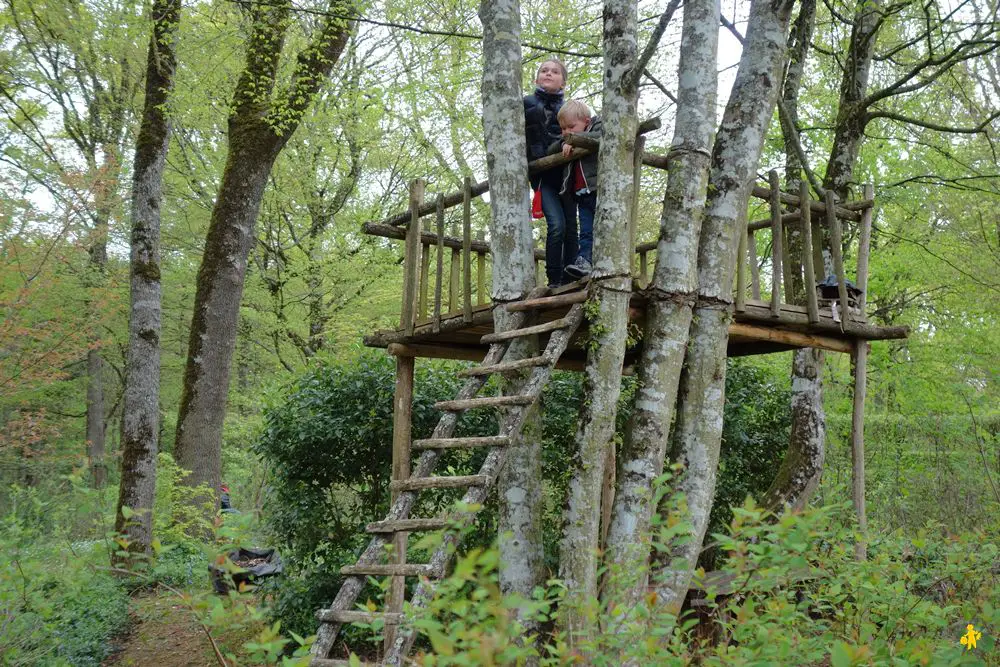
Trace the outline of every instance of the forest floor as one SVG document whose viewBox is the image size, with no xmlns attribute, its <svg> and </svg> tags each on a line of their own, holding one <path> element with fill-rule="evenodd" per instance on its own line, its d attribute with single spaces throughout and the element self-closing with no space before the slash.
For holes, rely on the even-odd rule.
<svg viewBox="0 0 1000 667">
<path fill-rule="evenodd" d="M 198 667 L 218 665 L 208 636 L 191 611 L 174 593 L 158 587 L 155 591 L 143 593 L 132 598 L 131 612 L 132 624 L 127 634 L 119 638 L 121 648 L 104 661 L 103 667 L 135 667 L 147 665 L 161 665 L 173 667 Z"/>
</svg>

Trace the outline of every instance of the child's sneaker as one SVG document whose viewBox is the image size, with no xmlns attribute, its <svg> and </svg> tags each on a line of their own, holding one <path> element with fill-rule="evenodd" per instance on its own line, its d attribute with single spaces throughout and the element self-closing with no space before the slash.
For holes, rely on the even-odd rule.
<svg viewBox="0 0 1000 667">
<path fill-rule="evenodd" d="M 573 263 L 564 269 L 565 273 L 575 279 L 580 279 L 590 275 L 592 271 L 592 266 L 591 262 L 580 255 Z"/>
</svg>

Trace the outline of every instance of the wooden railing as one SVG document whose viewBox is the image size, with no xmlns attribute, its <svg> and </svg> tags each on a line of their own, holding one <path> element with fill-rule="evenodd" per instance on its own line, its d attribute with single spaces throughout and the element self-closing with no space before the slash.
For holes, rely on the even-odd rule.
<svg viewBox="0 0 1000 667">
<path fill-rule="evenodd" d="M 746 223 L 745 233 L 740 236 L 734 292 L 735 311 L 746 311 L 748 300 L 762 302 L 761 271 L 769 265 L 757 257 L 758 248 L 770 248 L 770 292 L 768 301 L 772 317 L 781 319 L 783 307 L 805 305 L 810 323 L 819 323 L 821 311 L 833 311 L 834 319 L 863 323 L 873 205 L 872 187 L 865 186 L 864 200 L 837 204 L 831 192 L 822 201 L 812 200 L 804 183 L 797 195 L 780 191 L 777 172 L 769 173 L 769 187 L 754 186 L 752 196 L 768 202 L 769 217 Z M 404 270 L 400 328 L 412 336 L 415 326 L 429 325 L 431 332 L 440 332 L 442 320 L 460 318 L 466 324 L 473 322 L 473 309 L 489 304 L 490 244 L 480 236 L 473 238 L 472 201 L 489 190 L 488 182 L 474 183 L 466 177 L 461 191 L 439 195 L 429 202 L 425 200 L 425 181 L 416 179 L 410 186 L 409 211 L 363 226 L 365 234 L 404 240 Z M 639 288 L 647 287 L 654 272 L 656 242 L 637 244 L 634 219 L 631 226 L 631 243 L 637 259 L 632 270 Z M 857 269 L 854 281 L 861 294 L 851 299 L 844 264 L 843 223 L 858 224 Z M 576 148 L 572 157 L 550 156 L 529 165 L 532 173 L 555 167 L 597 149 L 593 142 L 572 142 L 585 148 Z M 641 135 L 638 139 L 635 178 L 638 186 L 642 165 L 665 170 L 669 157 L 643 152 Z M 830 275 L 835 276 L 837 298 L 821 299 L 814 286 Z M 544 280 L 544 251 L 538 247 L 533 251 L 539 284 Z M 447 219 L 446 210 L 460 206 L 460 215 Z M 801 286 L 793 296 L 792 284 Z M 794 249 L 787 241 L 795 239 Z"/>
</svg>

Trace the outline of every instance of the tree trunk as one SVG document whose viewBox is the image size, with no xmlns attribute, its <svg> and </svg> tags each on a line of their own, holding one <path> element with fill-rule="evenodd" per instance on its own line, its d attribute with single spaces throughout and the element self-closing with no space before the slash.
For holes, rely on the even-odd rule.
<svg viewBox="0 0 1000 667">
<path fill-rule="evenodd" d="M 144 110 L 136 146 L 131 206 L 132 224 L 130 274 L 131 300 L 125 386 L 123 400 L 121 477 L 115 529 L 129 540 L 129 552 L 144 553 L 150 550 L 159 432 L 160 337 L 161 324 L 160 205 L 162 198 L 162 180 L 171 127 L 165 107 L 173 86 L 175 67 L 175 35 L 179 21 L 181 0 L 155 0 L 151 8 L 152 30 L 148 53 Z M 125 516 L 125 507 L 131 510 L 131 518 Z"/>
<path fill-rule="evenodd" d="M 658 587 L 662 601 L 669 610 L 678 611 L 686 595 L 702 544 L 714 498 L 725 397 L 726 353 L 729 323 L 732 317 L 732 292 L 739 232 L 739 211 L 745 210 L 764 139 L 774 109 L 786 47 L 786 34 L 792 1 L 755 0 L 751 4 L 746 42 L 733 89 L 714 145 L 708 197 L 699 245 L 698 297 L 693 314 L 686 359 L 679 390 L 679 403 L 672 456 L 686 467 L 674 487 L 687 497 L 685 520 L 691 525 L 692 540 L 674 549 Z"/>
<path fill-rule="evenodd" d="M 490 183 L 491 237 L 494 268 L 492 279 L 492 299 L 498 306 L 494 311 L 495 331 L 509 330 L 511 316 L 502 305 L 523 297 L 534 285 L 533 241 L 530 217 L 530 189 L 528 185 L 521 84 L 520 5 L 518 1 L 498 2 L 483 0 L 479 13 L 484 30 L 482 99 L 488 174 Z M 542 531 L 542 488 L 539 417 L 536 410 L 527 420 L 518 441 L 509 446 L 506 461 L 498 482 L 500 508 L 498 523 L 500 556 L 503 564 L 500 574 L 501 589 L 506 594 L 516 593 L 528 599 L 544 577 Z M 513 342 L 508 352 L 508 359 L 533 355 L 537 350 L 537 337 Z M 521 618 L 529 636 L 538 625 L 533 619 Z M 512 377 L 513 383 L 504 389 L 508 393 L 517 393 L 519 383 Z"/>
<path fill-rule="evenodd" d="M 298 124 L 323 80 L 327 77 L 343 49 L 353 24 L 342 17 L 350 12 L 344 0 L 332 0 L 325 20 L 310 44 L 298 56 L 291 83 L 272 100 L 272 93 L 290 15 L 291 3 L 283 0 L 277 3 L 254 5 L 251 11 L 253 22 L 244 68 L 237 85 L 228 128 L 229 150 L 217 198 L 210 220 L 202 261 L 197 277 L 195 301 L 177 428 L 175 455 L 180 466 L 192 472 L 185 482 L 193 487 L 205 483 L 214 495 L 220 483 L 222 434 L 233 351 L 249 252 L 254 242 L 256 222 L 263 193 L 273 163 Z"/>
<path fill-rule="evenodd" d="M 697 252 L 705 203 L 711 139 L 715 126 L 719 0 L 689 0 L 684 7 L 684 22 L 678 78 L 678 109 L 671 151 L 676 155 L 671 165 L 661 218 L 656 267 L 652 282 L 639 371 L 639 387 L 621 455 L 620 473 L 608 538 L 608 562 L 617 566 L 623 588 L 605 588 L 604 596 L 629 608 L 645 593 L 650 542 L 649 530 L 653 504 L 653 482 L 661 475 L 684 357 L 697 283 Z"/>
<path fill-rule="evenodd" d="M 589 322 L 590 336 L 585 378 L 586 399 L 580 417 L 561 544 L 559 573 L 569 590 L 560 621 L 568 634 L 570 644 L 587 633 L 592 622 L 584 607 L 597 599 L 597 575 L 602 486 L 610 446 L 615 434 L 617 406 L 621 387 L 621 372 L 627 340 L 628 304 L 632 289 L 630 223 L 634 193 L 633 162 L 637 125 L 637 77 L 632 75 L 637 59 L 637 6 L 635 0 L 605 0 L 603 33 L 604 53 L 603 133 L 599 151 L 599 193 L 594 224 L 593 272 L 591 286 L 596 316 Z"/>
<path fill-rule="evenodd" d="M 804 507 L 818 486 L 825 459 L 825 418 L 822 394 L 822 374 L 825 355 L 822 350 L 808 348 L 795 350 L 792 369 L 791 427 L 788 451 L 780 469 L 765 496 L 764 505 L 776 509 L 784 505 L 797 509 Z M 832 191 L 842 200 L 847 199 L 868 116 L 862 105 L 866 96 L 876 35 L 879 25 L 880 2 L 865 2 L 858 5 L 841 85 L 836 131 L 824 181 L 824 188 Z M 796 102 L 799 82 L 793 76 L 801 71 L 790 68 L 786 83 L 786 109 L 794 86 Z M 823 277 L 833 272 L 832 259 L 828 251 L 823 249 Z M 790 165 L 785 172 L 790 174 L 797 161 L 789 159 Z M 798 187 L 789 181 L 789 189 Z M 790 137 L 786 137 L 786 154 Z M 804 3 L 800 19 L 807 7 Z M 800 46 L 804 51 L 809 45 L 804 44 Z"/>
</svg>

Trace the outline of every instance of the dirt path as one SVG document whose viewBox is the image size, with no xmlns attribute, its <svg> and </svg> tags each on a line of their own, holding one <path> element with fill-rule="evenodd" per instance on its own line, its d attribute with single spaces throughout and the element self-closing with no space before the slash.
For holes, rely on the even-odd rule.
<svg viewBox="0 0 1000 667">
<path fill-rule="evenodd" d="M 133 598 L 131 613 L 133 625 L 128 635 L 121 638 L 122 648 L 103 663 L 104 667 L 140 667 L 151 666 L 174 667 L 205 667 L 218 665 L 206 635 L 189 610 L 171 593 L 162 589 Z"/>
</svg>

